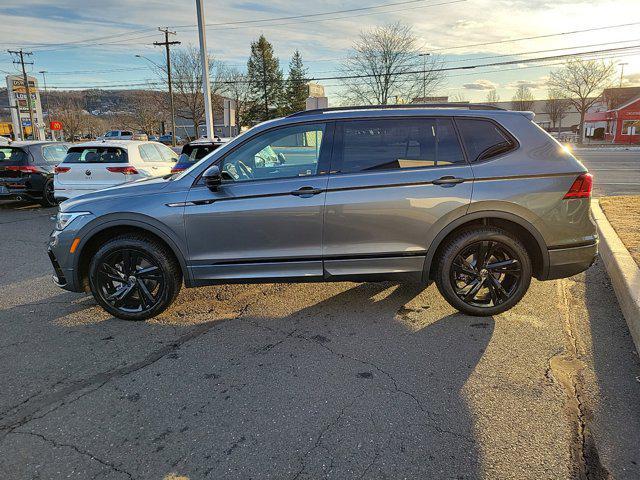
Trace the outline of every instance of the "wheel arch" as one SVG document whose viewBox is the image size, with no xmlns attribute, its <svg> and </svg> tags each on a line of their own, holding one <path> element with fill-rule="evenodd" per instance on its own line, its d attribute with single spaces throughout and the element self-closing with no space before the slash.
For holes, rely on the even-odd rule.
<svg viewBox="0 0 640 480">
<path fill-rule="evenodd" d="M 431 242 L 426 254 L 422 280 L 427 282 L 433 279 L 435 268 L 431 268 L 448 239 L 460 231 L 474 225 L 481 226 L 485 225 L 496 226 L 516 235 L 524 244 L 531 258 L 534 277 L 540 279 L 547 278 L 549 267 L 549 256 L 547 247 L 543 237 L 536 227 L 526 220 L 519 216 L 508 212 L 489 210 L 485 211 L 478 211 L 464 215 L 451 222 L 441 229 Z"/>
<path fill-rule="evenodd" d="M 136 217 L 113 219 L 104 219 L 97 224 L 91 223 L 84 227 L 80 233 L 81 241 L 74 259 L 73 270 L 76 276 L 76 283 L 83 291 L 88 291 L 88 269 L 92 254 L 96 252 L 102 243 L 108 239 L 128 233 L 135 234 L 141 234 L 149 236 L 167 247 L 179 264 L 186 287 L 191 286 L 192 282 L 186 263 L 184 252 L 179 248 L 177 239 L 170 233 L 160 226 L 155 225 L 156 221 L 151 218 L 140 218 Z"/>
</svg>

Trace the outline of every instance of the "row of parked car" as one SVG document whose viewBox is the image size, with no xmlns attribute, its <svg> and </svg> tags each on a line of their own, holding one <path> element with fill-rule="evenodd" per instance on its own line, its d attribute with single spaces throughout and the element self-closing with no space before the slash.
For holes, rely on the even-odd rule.
<svg viewBox="0 0 640 480">
<path fill-rule="evenodd" d="M 0 145 L 0 200 L 21 200 L 36 201 L 47 207 L 55 205 L 60 201 L 105 188 L 147 177 L 162 176 L 179 172 L 186 169 L 224 143 L 228 139 L 200 139 L 183 146 L 180 154 L 163 144 L 155 141 L 115 140 L 94 141 L 77 144 L 48 141 L 34 141 L 14 142 L 7 145 Z"/>
</svg>

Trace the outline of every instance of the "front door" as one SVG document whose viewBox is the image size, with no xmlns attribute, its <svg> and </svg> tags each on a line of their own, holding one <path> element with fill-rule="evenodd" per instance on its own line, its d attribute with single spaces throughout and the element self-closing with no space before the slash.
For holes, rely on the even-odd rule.
<svg viewBox="0 0 640 480">
<path fill-rule="evenodd" d="M 334 153 L 327 190 L 323 247 L 327 277 L 346 275 L 387 275 L 395 274 L 421 276 L 431 228 L 439 219 L 465 214 L 471 198 L 473 180 L 472 169 L 466 162 L 451 118 L 386 118 L 336 122 Z"/>
<path fill-rule="evenodd" d="M 322 235 L 324 204 L 328 177 L 326 173 L 331 147 L 331 124 L 315 123 L 276 128 L 257 134 L 217 161 L 224 179 L 219 189 L 213 192 L 201 183 L 196 184 L 189 192 L 184 212 L 187 232 L 190 266 L 194 278 L 202 283 L 256 278 L 322 277 Z"/>
</svg>

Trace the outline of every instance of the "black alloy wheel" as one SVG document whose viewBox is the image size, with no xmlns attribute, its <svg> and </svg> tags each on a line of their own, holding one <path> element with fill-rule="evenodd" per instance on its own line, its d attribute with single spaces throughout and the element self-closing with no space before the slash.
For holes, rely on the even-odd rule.
<svg viewBox="0 0 640 480">
<path fill-rule="evenodd" d="M 143 237 L 134 235 L 119 237 L 108 242 L 95 253 L 89 268 L 90 286 L 95 299 L 103 308 L 116 317 L 128 320 L 142 320 L 150 318 L 164 311 L 176 298 L 182 283 L 181 271 L 178 263 L 166 247 L 153 240 Z"/>
<path fill-rule="evenodd" d="M 54 192 L 55 193 L 53 180 L 48 180 L 45 185 L 42 194 L 42 198 L 40 202 L 43 207 L 51 207 L 57 205 L 58 203 L 55 198 Z"/>
<path fill-rule="evenodd" d="M 504 312 L 514 306 L 525 294 L 529 286 L 532 274 L 531 261 L 525 247 L 519 240 L 509 233 L 500 229 L 489 227 L 481 227 L 462 232 L 450 241 L 445 247 L 441 255 L 436 276 L 436 282 L 440 291 L 450 304 L 462 312 L 478 316 L 492 315 Z"/>
<path fill-rule="evenodd" d="M 461 251 L 454 260 L 451 272 L 451 282 L 456 294 L 467 304 L 480 307 L 496 306 L 509 300 L 517 290 L 522 274 L 520 262 L 510 248 L 503 244 L 490 240 L 478 242 L 470 245 Z"/>
<path fill-rule="evenodd" d="M 129 313 L 138 313 L 150 310 L 158 303 L 166 283 L 165 276 L 161 269 L 152 258 L 142 252 L 131 249 L 123 249 L 111 253 L 100 262 L 97 273 L 97 287 L 103 299 L 114 308 Z"/>
</svg>

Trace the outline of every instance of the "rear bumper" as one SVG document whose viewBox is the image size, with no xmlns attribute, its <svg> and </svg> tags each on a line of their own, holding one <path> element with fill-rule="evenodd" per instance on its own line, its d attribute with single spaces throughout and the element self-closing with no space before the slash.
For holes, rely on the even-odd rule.
<svg viewBox="0 0 640 480">
<path fill-rule="evenodd" d="M 573 247 L 553 249 L 549 250 L 549 268 L 546 280 L 570 277 L 586 270 L 594 263 L 598 252 L 598 241 L 596 240 L 590 244 Z"/>
</svg>

